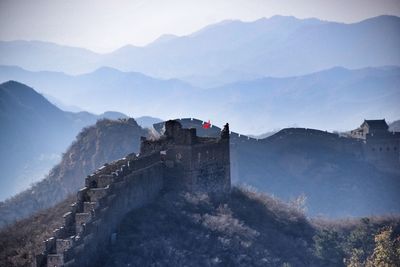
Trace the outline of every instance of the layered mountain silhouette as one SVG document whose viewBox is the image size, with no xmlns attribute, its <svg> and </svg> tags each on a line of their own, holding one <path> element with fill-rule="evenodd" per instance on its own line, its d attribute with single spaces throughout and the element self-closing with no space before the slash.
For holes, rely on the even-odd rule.
<svg viewBox="0 0 400 267">
<path fill-rule="evenodd" d="M 0 178 L 0 200 L 3 200 L 28 187 L 30 183 L 35 182 L 42 178 L 50 169 L 55 164 L 60 160 L 60 156 L 71 143 L 82 128 L 95 123 L 97 119 L 106 118 L 115 119 L 124 115 L 119 113 L 107 112 L 101 115 L 96 115 L 86 112 L 73 113 L 60 110 L 32 88 L 18 82 L 10 81 L 0 84 L 0 123 L 1 127 L 0 136 L 0 163 L 2 171 Z"/>
<path fill-rule="evenodd" d="M 91 112 L 101 113 L 107 110 L 116 110 L 137 116 L 150 115 L 161 118 L 198 117 L 210 119 L 214 123 L 221 125 L 229 120 L 233 129 L 239 132 L 256 134 L 295 125 L 305 127 L 332 130 L 349 130 L 357 127 L 364 118 L 384 118 L 390 121 L 400 117 L 398 106 L 400 95 L 398 88 L 400 81 L 400 67 L 390 67 L 368 68 L 354 70 L 335 68 L 306 75 L 282 78 L 262 78 L 254 80 L 237 82 L 210 89 L 200 89 L 178 80 L 161 80 L 137 73 L 123 72 L 109 68 L 102 68 L 91 73 L 75 76 L 52 72 L 30 72 L 17 67 L 0 66 L 0 82 L 12 79 L 31 85 L 44 94 L 63 100 L 65 104 L 78 106 Z"/>
<path fill-rule="evenodd" d="M 0 69 L 0 81 L 4 81 L 12 79 L 17 80 L 30 85 L 36 88 L 45 95 L 49 95 L 57 99 L 62 100 L 64 104 L 78 106 L 91 112 L 102 113 L 113 105 L 117 110 L 127 114 L 148 115 L 149 114 L 160 117 L 164 117 L 163 114 L 168 115 L 168 109 L 165 105 L 173 102 L 175 107 L 182 107 L 186 100 L 195 89 L 187 83 L 175 79 L 169 80 L 165 80 L 153 78 L 140 73 L 130 72 L 122 72 L 112 68 L 104 67 L 100 68 L 93 72 L 76 76 L 72 76 L 61 73 L 51 72 L 30 72 L 17 67 L 3 66 Z M 96 111 L 104 110 L 100 112 Z"/>
<path fill-rule="evenodd" d="M 164 78 L 180 78 L 200 84 L 219 84 L 263 76 L 288 76 L 301 75 L 338 66 L 350 68 L 359 68 L 369 66 L 400 65 L 400 18 L 393 16 L 381 16 L 367 19 L 357 23 L 348 24 L 324 21 L 316 19 L 298 19 L 293 17 L 275 16 L 268 19 L 264 18 L 252 22 L 226 21 L 208 26 L 187 36 L 165 36 L 146 46 L 140 47 L 128 45 L 107 54 L 97 54 L 84 49 L 36 41 L 22 41 L 0 42 L 0 65 L 16 65 L 31 70 L 37 71 L 41 70 L 58 71 L 77 74 L 92 71 L 102 66 L 109 66 L 125 71 L 133 71 Z"/>
</svg>

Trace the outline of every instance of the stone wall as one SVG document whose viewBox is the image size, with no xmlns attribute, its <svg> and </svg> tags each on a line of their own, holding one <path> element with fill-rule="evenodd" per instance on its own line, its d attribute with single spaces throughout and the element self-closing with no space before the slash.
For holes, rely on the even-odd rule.
<svg viewBox="0 0 400 267">
<path fill-rule="evenodd" d="M 377 167 L 385 169 L 390 168 L 395 171 L 399 172 L 400 162 L 400 138 L 399 133 L 390 133 L 380 136 L 367 138 L 363 147 L 363 149 L 366 160 L 373 163 Z"/>
<path fill-rule="evenodd" d="M 54 231 L 54 236 L 45 241 L 44 253 L 37 256 L 36 266 L 93 266 L 97 257 L 109 244 L 118 224 L 126 213 L 133 209 L 141 207 L 155 199 L 163 187 L 163 173 L 164 169 L 159 152 L 143 157 L 130 159 L 126 158 L 104 166 L 86 178 L 86 186 L 77 192 L 77 202 L 71 206 L 71 211 L 64 215 L 64 226 Z"/>
<path fill-rule="evenodd" d="M 63 227 L 54 231 L 54 236 L 44 242 L 44 252 L 38 256 L 35 265 L 39 267 L 80 266 L 96 266 L 96 262 L 115 237 L 116 228 L 124 216 L 131 210 L 142 207 L 152 201 L 163 191 L 173 190 L 177 191 L 182 190 L 194 192 L 209 193 L 223 196 L 230 191 L 230 170 L 229 129 L 227 125 L 221 133 L 221 138 L 197 138 L 195 129 L 183 129 L 177 121 L 168 121 L 166 129 L 166 134 L 158 140 L 142 140 L 141 151 L 138 156 L 131 154 L 122 159 L 103 166 L 85 179 L 85 186 L 77 194 L 77 201 L 71 207 L 71 211 L 65 214 Z"/>
</svg>

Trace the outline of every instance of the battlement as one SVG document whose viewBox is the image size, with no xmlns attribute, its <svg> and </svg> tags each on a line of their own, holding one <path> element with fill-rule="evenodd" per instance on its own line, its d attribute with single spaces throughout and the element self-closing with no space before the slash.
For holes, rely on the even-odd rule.
<svg viewBox="0 0 400 267">
<path fill-rule="evenodd" d="M 139 208 L 151 202 L 165 191 L 180 190 L 213 194 L 217 196 L 223 196 L 230 191 L 229 129 L 228 125 L 221 131 L 221 138 L 197 137 L 195 129 L 184 129 L 178 121 L 168 121 L 165 125 L 165 134 L 157 140 L 147 140 L 143 138 L 139 155 L 130 154 L 125 158 L 106 164 L 85 179 L 85 187 L 77 191 L 77 200 L 71 207 L 70 211 L 63 216 L 64 222 L 62 227 L 54 230 L 53 236 L 44 242 L 44 252 L 38 256 L 34 265 L 38 266 L 94 266 L 99 255 L 117 239 L 115 232 L 119 223 L 126 214 L 133 209 Z"/>
</svg>

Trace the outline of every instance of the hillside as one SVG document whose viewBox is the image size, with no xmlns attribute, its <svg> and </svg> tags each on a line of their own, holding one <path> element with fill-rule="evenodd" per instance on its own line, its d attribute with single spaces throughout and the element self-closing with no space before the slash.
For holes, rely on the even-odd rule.
<svg viewBox="0 0 400 267">
<path fill-rule="evenodd" d="M 36 71 L 53 71 L 79 74 L 92 71 L 105 65 L 126 71 L 134 71 L 157 77 L 170 78 L 182 78 L 198 84 L 216 84 L 251 79 L 261 76 L 287 76 L 300 75 L 338 66 L 350 68 L 360 68 L 369 66 L 400 65 L 400 57 L 398 49 L 400 45 L 400 18 L 393 16 L 382 16 L 370 18 L 356 23 L 347 24 L 311 19 L 301 19 L 285 16 L 275 16 L 248 22 L 234 20 L 213 24 L 186 36 L 162 38 L 144 47 L 128 45 L 107 54 L 97 54 L 81 48 L 63 46 L 51 43 L 32 41 L 20 41 L 0 42 L 0 65 L 14 65 Z"/>
<path fill-rule="evenodd" d="M 152 205 L 127 215 L 118 228 L 116 244 L 110 248 L 110 252 L 99 266 L 145 266 L 153 264 L 161 266 L 345 266 L 345 260 L 349 263 L 355 249 L 361 250 L 359 263 L 372 254 L 375 246 L 373 237 L 381 232 L 383 227 L 392 226 L 393 232 L 390 238 L 392 243 L 400 234 L 400 219 L 395 217 L 367 218 L 344 221 L 317 221 L 311 222 L 294 206 L 290 206 L 275 198 L 243 188 L 233 188 L 230 199 L 225 204 L 219 205 L 204 195 L 165 196 Z M 397 251 L 395 262 L 400 263 L 400 256 Z M 394 243 L 393 250 L 400 247 L 400 243 Z"/>
<path fill-rule="evenodd" d="M 79 134 L 76 139 L 63 155 L 61 161 L 50 172 L 46 178 L 35 184 L 30 188 L 22 192 L 3 202 L 0 202 L 0 227 L 25 217 L 37 211 L 50 207 L 63 200 L 70 194 L 75 194 L 77 190 L 83 186 L 85 177 L 104 164 L 123 157 L 130 153 L 137 152 L 139 148 L 140 136 L 147 136 L 147 131 L 143 130 L 134 119 L 128 119 L 113 121 L 104 119 L 99 121 L 94 125 L 84 129 Z"/>
<path fill-rule="evenodd" d="M 63 222 L 63 215 L 69 210 L 70 206 L 75 200 L 76 196 L 70 196 L 60 203 L 47 209 L 42 210 L 32 215 L 9 226 L 0 229 L 0 266 L 28 266 L 33 260 L 36 254 L 40 253 L 40 252 L 43 247 L 43 241 L 50 237 L 55 229 L 62 226 Z"/>
<path fill-rule="evenodd" d="M 0 166 L 2 170 L 0 177 L 0 201 L 17 193 L 26 188 L 31 184 L 43 178 L 48 172 L 60 159 L 61 152 L 64 152 L 82 128 L 95 123 L 97 119 L 106 118 L 114 118 L 126 115 L 111 112 L 107 112 L 101 115 L 96 115 L 86 112 L 73 113 L 60 110 L 32 88 L 18 82 L 12 81 L 0 84 L 0 123 L 1 127 L 0 138 Z"/>
<path fill-rule="evenodd" d="M 214 123 L 221 125 L 228 121 L 236 132 L 257 134 L 294 126 L 340 131 L 352 129 L 365 118 L 383 117 L 390 121 L 400 117 L 398 106 L 400 77 L 400 67 L 382 67 L 351 70 L 343 68 L 334 68 L 301 76 L 278 78 L 271 77 L 233 83 L 210 89 L 195 88 L 179 80 L 162 80 L 131 72 L 122 72 L 115 69 L 103 68 L 91 73 L 75 76 L 51 72 L 30 72 L 17 67 L 0 66 L 0 80 L 16 79 L 32 85 L 41 90 L 40 92 L 62 100 L 69 105 L 75 105 L 92 112 L 101 113 L 107 110 L 117 110 L 126 114 L 149 115 L 160 118 L 198 117 L 209 119 Z"/>
<path fill-rule="evenodd" d="M 315 260 L 311 250 L 315 229 L 300 212 L 274 199 L 244 190 L 233 189 L 230 199 L 227 204 L 220 205 L 214 202 L 205 195 L 192 195 L 188 194 L 178 197 L 171 195 L 164 196 L 155 203 L 141 210 L 134 211 L 127 215 L 120 225 L 117 235 L 117 242 L 112 248 L 111 252 L 99 266 L 148 266 L 152 264 L 162 266 L 211 266 L 215 265 L 226 266 L 280 266 L 286 263 L 295 266 L 308 266 Z"/>
<path fill-rule="evenodd" d="M 357 219 L 344 221 L 308 221 L 296 206 L 290 206 L 272 197 L 241 188 L 234 188 L 229 201 L 223 205 L 218 205 L 205 195 L 165 195 L 152 204 L 128 214 L 119 226 L 116 242 L 107 254 L 97 262 L 97 266 L 146 266 L 156 263 L 163 266 L 211 266 L 215 265 L 244 266 L 281 266 L 286 263 L 286 266 L 344 266 L 343 259 L 350 259 L 355 248 L 360 251 L 360 261 L 371 255 L 375 246 L 373 237 L 381 232 L 384 226 L 392 226 L 394 239 L 399 236 L 400 220 L 394 217 Z M 69 198 L 58 205 L 8 227 L 0 232 L 0 264 L 11 267 L 27 266 L 35 254 L 42 250 L 42 240 L 51 236 L 49 230 L 61 225 L 61 219 L 68 206 L 73 200 Z"/>
</svg>

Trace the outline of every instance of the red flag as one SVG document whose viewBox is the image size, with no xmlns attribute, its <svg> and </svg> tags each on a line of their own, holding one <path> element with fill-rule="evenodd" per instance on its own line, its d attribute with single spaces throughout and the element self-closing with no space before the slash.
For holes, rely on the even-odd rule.
<svg viewBox="0 0 400 267">
<path fill-rule="evenodd" d="M 209 129 L 211 126 L 210 120 L 207 121 L 209 122 L 204 123 L 202 126 L 204 129 Z"/>
</svg>

